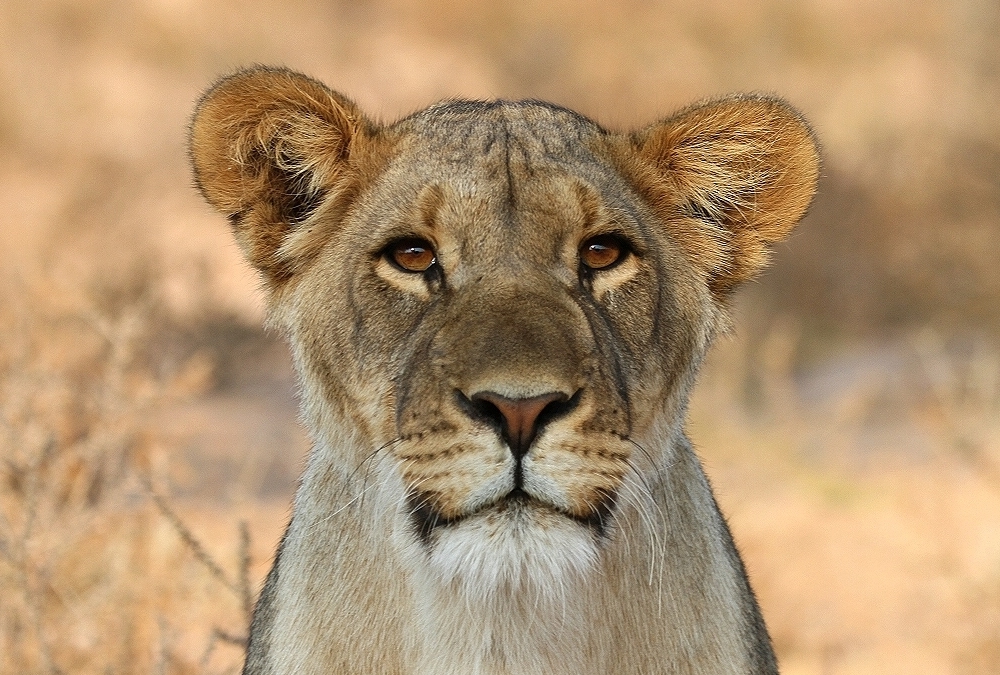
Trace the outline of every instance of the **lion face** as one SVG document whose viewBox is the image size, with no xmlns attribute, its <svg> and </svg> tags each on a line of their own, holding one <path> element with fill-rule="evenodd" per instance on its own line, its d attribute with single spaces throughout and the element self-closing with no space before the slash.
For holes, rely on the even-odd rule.
<svg viewBox="0 0 1000 675">
<path fill-rule="evenodd" d="M 374 491 L 397 542 L 444 580 L 462 579 L 477 587 L 586 572 L 595 562 L 624 508 L 642 508 L 670 445 L 654 437 L 681 428 L 689 383 L 713 333 L 722 325 L 727 294 L 765 263 L 765 245 L 786 235 L 807 207 L 816 179 L 816 149 L 808 130 L 791 109 L 769 98 L 730 99 L 696 108 L 633 135 L 612 134 L 573 112 L 536 102 L 444 103 L 383 128 L 366 121 L 350 102 L 313 81 L 287 71 L 257 69 L 223 81 L 204 97 L 192 127 L 192 155 L 201 188 L 212 203 L 230 216 L 242 247 L 268 284 L 272 317 L 288 333 L 303 382 L 305 413 L 325 458 L 342 473 L 365 476 L 357 490 Z"/>
<path fill-rule="evenodd" d="M 365 382 L 365 397 L 385 403 L 358 407 L 376 447 L 383 445 L 402 488 L 387 490 L 399 504 L 409 533 L 436 559 L 453 562 L 453 573 L 470 567 L 515 575 L 523 557 L 544 548 L 555 564 L 583 565 L 593 560 L 602 539 L 609 536 L 636 451 L 631 437 L 651 422 L 641 411 L 662 407 L 706 340 L 704 325 L 712 303 L 682 253 L 650 233 L 652 216 L 619 175 L 586 144 L 600 138 L 600 129 L 572 114 L 533 104 L 465 107 L 454 104 L 435 108 L 405 122 L 393 131 L 405 140 L 309 268 L 291 283 L 290 294 L 304 310 L 292 325 L 294 343 L 301 344 L 306 372 L 335 374 L 323 398 L 333 399 L 346 381 Z M 513 550 L 518 552 L 502 572 L 493 568 Z M 350 326 L 350 332 L 328 326 L 334 316 Z M 524 568 L 546 569 L 537 562 Z"/>
</svg>

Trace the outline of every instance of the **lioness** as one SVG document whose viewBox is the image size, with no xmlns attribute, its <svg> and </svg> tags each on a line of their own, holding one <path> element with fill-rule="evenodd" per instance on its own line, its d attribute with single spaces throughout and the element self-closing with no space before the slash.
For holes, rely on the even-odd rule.
<svg viewBox="0 0 1000 675">
<path fill-rule="evenodd" d="M 348 99 L 305 75 L 260 66 L 220 80 L 200 100 L 191 126 L 190 149 L 197 184 L 209 202 L 228 217 L 243 252 L 265 281 L 270 322 L 288 336 L 301 384 L 302 415 L 315 442 L 294 501 L 294 512 L 255 611 L 244 674 L 492 674 L 527 675 L 776 673 L 774 652 L 741 561 L 684 429 L 689 391 L 712 337 L 727 327 L 726 309 L 734 289 L 766 264 L 769 245 L 788 235 L 814 195 L 818 171 L 817 143 L 802 117 L 780 99 L 737 95 L 697 105 L 634 133 L 615 133 L 570 110 L 538 101 L 446 101 L 389 125 L 373 123 Z"/>
</svg>

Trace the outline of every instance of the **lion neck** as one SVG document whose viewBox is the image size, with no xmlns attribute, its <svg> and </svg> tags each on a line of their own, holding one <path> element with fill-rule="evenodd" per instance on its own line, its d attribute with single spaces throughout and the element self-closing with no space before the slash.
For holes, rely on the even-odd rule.
<svg viewBox="0 0 1000 675">
<path fill-rule="evenodd" d="M 506 588 L 490 589 L 484 593 L 488 599 L 476 602 L 462 591 L 442 586 L 434 581 L 415 579 L 413 611 L 420 637 L 415 673 L 467 673 L 479 675 L 531 675 L 539 673 L 558 675 L 577 675 L 599 671 L 608 646 L 588 625 L 590 593 L 584 583 L 569 583 L 560 598 L 549 597 L 535 590 Z"/>
<path fill-rule="evenodd" d="M 373 466 L 366 479 L 339 469 L 338 454 L 322 448 L 315 450 L 296 500 L 296 518 L 286 540 L 287 577 L 317 578 L 316 568 L 326 570 L 315 586 L 306 586 L 280 600 L 287 617 L 280 624 L 294 627 L 304 635 L 329 636 L 332 662 L 349 663 L 362 670 L 433 675 L 444 673 L 515 675 L 539 673 L 586 675 L 629 665 L 627 672 L 645 672 L 656 667 L 641 661 L 645 654 L 689 654 L 696 662 L 700 651 L 711 656 L 705 672 L 740 672 L 740 647 L 732 639 L 731 617 L 739 615 L 739 587 L 718 537 L 696 534 L 717 530 L 717 522 L 702 522 L 712 508 L 691 506 L 692 502 L 710 504 L 712 497 L 694 455 L 682 440 L 660 485 L 654 489 L 656 504 L 638 504 L 620 509 L 615 534 L 602 548 L 594 568 L 544 583 L 529 577 L 523 584 L 486 587 L 445 582 L 427 566 L 428 554 L 406 531 L 398 501 L 394 505 L 386 474 Z M 310 650 L 295 648 L 291 639 L 286 663 L 298 672 L 311 673 L 310 666 L 296 660 Z M 677 444 L 676 432 L 660 440 Z"/>
</svg>

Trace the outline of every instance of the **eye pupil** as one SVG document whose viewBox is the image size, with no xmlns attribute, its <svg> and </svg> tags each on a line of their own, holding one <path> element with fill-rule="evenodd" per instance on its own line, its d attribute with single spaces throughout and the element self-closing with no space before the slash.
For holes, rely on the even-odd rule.
<svg viewBox="0 0 1000 675">
<path fill-rule="evenodd" d="M 623 244 L 615 237 L 607 235 L 602 235 L 588 240 L 581 246 L 580 254 L 581 262 L 588 268 L 597 270 L 607 268 L 615 264 L 622 256 L 624 248 Z"/>
<path fill-rule="evenodd" d="M 387 252 L 389 259 L 398 267 L 404 271 L 419 273 L 427 270 L 436 263 L 436 255 L 430 243 L 422 240 L 405 240 L 391 244 Z"/>
</svg>

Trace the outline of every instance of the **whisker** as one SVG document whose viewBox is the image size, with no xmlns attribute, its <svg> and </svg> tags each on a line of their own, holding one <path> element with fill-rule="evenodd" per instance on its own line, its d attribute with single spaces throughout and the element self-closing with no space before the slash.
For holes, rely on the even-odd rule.
<svg viewBox="0 0 1000 675">
<path fill-rule="evenodd" d="M 364 480 L 362 482 L 363 487 L 369 480 L 372 464 L 371 460 L 383 451 L 404 439 L 400 436 L 397 437 L 387 442 L 368 455 L 355 469 L 352 473 L 352 477 L 363 465 L 367 464 Z M 362 501 L 360 505 L 363 509 L 363 495 L 368 490 L 362 490 Z"/>
<path fill-rule="evenodd" d="M 396 437 L 378 447 L 366 456 L 348 475 L 343 487 L 337 498 L 338 502 L 350 488 L 354 478 L 364 465 L 368 465 L 360 490 L 343 505 L 310 526 L 309 531 L 324 524 L 360 499 L 360 507 L 364 504 L 363 499 L 365 494 L 376 486 L 367 484 L 371 468 L 371 460 L 378 456 L 382 451 L 403 440 L 403 437 Z"/>
<path fill-rule="evenodd" d="M 385 471 L 380 484 L 380 488 L 383 493 L 387 485 L 395 478 L 400 477 L 405 474 L 407 468 L 413 461 L 411 458 L 404 461 L 398 461 L 395 467 L 396 471 Z M 384 500 L 379 502 L 382 505 L 378 513 L 379 520 L 383 521 L 386 520 L 386 511 L 394 506 Z M 395 505 L 397 515 L 399 511 L 399 504 L 398 501 Z M 405 490 L 403 498 L 405 499 Z"/>
<path fill-rule="evenodd" d="M 354 478 L 364 465 L 369 462 L 380 453 L 394 444 L 402 441 L 403 437 L 397 437 L 388 441 L 374 450 L 358 463 L 352 471 L 348 475 L 341 493 L 338 497 L 338 499 L 343 496 L 343 493 L 349 489 Z M 362 484 L 362 487 L 367 480 L 367 472 L 366 477 Z"/>
<path fill-rule="evenodd" d="M 430 476 L 425 476 L 407 487 L 408 488 L 397 502 L 397 507 L 400 507 L 406 503 L 409 509 L 408 518 L 413 518 L 419 508 L 419 505 L 410 506 L 407 504 L 408 500 L 409 494 L 416 491 L 421 485 L 430 480 Z M 411 463 L 415 460 L 406 460 Z"/>
<path fill-rule="evenodd" d="M 647 534 L 646 538 L 650 546 L 649 556 L 650 562 L 649 579 L 648 583 L 651 587 L 654 568 L 653 564 L 656 552 L 662 548 L 659 536 L 659 532 L 652 521 L 648 509 L 651 499 L 648 494 L 643 494 L 632 485 L 626 482 L 621 485 L 622 494 L 630 500 L 639 516 L 639 520 Z"/>
<path fill-rule="evenodd" d="M 374 484 L 363 489 L 357 494 L 336 510 L 311 524 L 306 532 L 310 532 L 324 524 L 359 500 L 367 492 L 375 487 Z"/>
<path fill-rule="evenodd" d="M 662 479 L 662 472 L 674 465 L 676 460 L 663 465 L 658 464 L 653 455 L 642 445 L 627 436 L 622 438 L 637 449 L 646 457 L 653 472 L 657 479 Z M 628 459 L 628 463 L 633 467 L 636 473 L 640 475 L 642 480 L 645 481 L 645 477 L 636 465 Z M 655 492 L 652 485 L 647 484 L 646 488 L 652 496 Z"/>
</svg>

